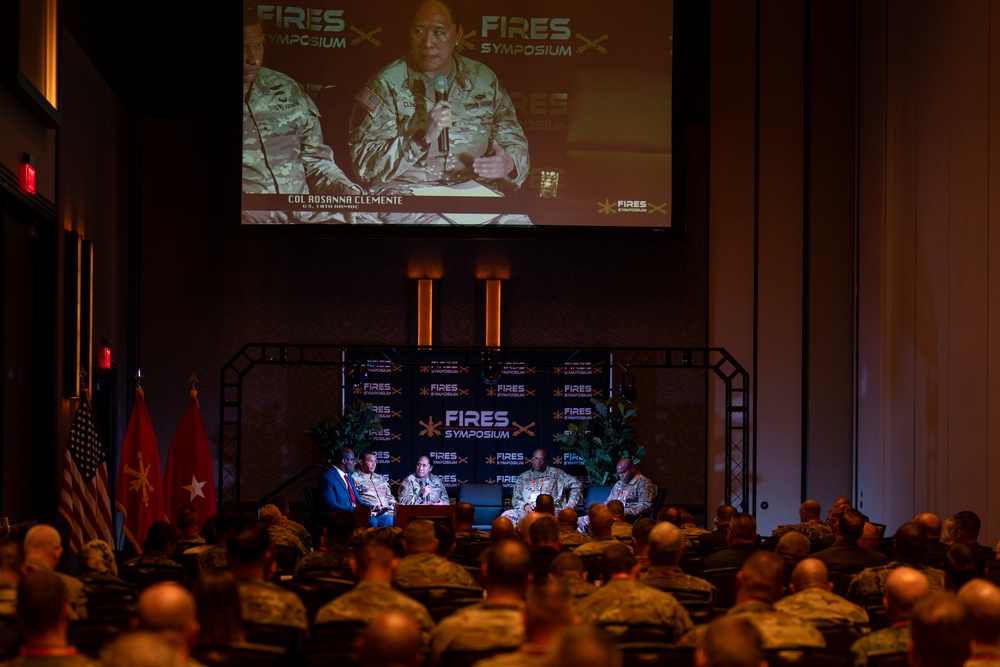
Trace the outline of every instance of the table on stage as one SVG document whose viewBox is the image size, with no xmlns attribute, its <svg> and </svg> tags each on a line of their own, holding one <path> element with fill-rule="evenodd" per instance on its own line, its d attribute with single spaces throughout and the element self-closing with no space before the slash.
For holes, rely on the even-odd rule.
<svg viewBox="0 0 1000 667">
<path fill-rule="evenodd" d="M 399 528 L 405 529 L 407 523 L 410 519 L 419 518 L 425 518 L 433 520 L 439 520 L 448 519 L 452 524 L 455 512 L 454 505 L 405 505 L 397 503 L 395 506 L 394 518 L 395 517 L 394 525 Z"/>
</svg>

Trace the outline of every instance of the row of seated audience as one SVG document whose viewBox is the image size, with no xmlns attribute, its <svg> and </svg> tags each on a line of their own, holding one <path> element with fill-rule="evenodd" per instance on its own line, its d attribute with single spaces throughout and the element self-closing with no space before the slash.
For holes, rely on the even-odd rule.
<svg viewBox="0 0 1000 667">
<path fill-rule="evenodd" d="M 81 577 L 55 572 L 63 551 L 58 531 L 44 524 L 30 528 L 22 543 L 0 543 L 0 616 L 9 618 L 0 635 L 15 664 L 93 664 L 73 646 L 106 664 L 312 664 L 396 664 L 465 667 L 480 658 L 482 667 L 576 665 L 661 664 L 754 664 L 799 660 L 799 664 L 862 665 L 889 657 L 913 664 L 960 665 L 972 656 L 977 664 L 1000 662 L 1000 589 L 992 582 L 996 553 L 978 544 L 979 518 L 970 511 L 952 516 L 954 544 L 938 548 L 941 521 L 925 512 L 899 527 L 891 540 L 865 540 L 866 518 L 844 502 L 834 506 L 823 523 L 815 500 L 802 503 L 798 523 L 778 528 L 768 541 L 759 538 L 754 517 L 724 505 L 716 514 L 714 533 L 697 527 L 676 507 L 630 525 L 613 501 L 588 507 L 589 536 L 580 532 L 576 511 L 528 514 L 516 527 L 506 517 L 497 518 L 488 534 L 473 530 L 474 507 L 456 507 L 456 528 L 444 521 L 411 520 L 405 528 L 373 528 L 347 511 L 330 513 L 320 535 L 312 536 L 277 507 L 266 507 L 259 520 L 247 520 L 231 509 L 216 514 L 205 536 L 191 531 L 190 507 L 179 513 L 180 532 L 164 522 L 150 527 L 142 554 L 119 564 L 107 543 L 93 541 L 80 553 Z M 280 577 L 278 552 L 294 554 Z"/>
</svg>

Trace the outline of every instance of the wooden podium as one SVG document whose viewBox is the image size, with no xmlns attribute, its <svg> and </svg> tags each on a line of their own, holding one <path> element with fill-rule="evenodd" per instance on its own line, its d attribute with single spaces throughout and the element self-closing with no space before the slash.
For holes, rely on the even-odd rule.
<svg viewBox="0 0 1000 667">
<path fill-rule="evenodd" d="M 455 511 L 454 505 L 405 505 L 397 503 L 395 506 L 394 518 L 395 516 L 394 525 L 401 529 L 405 529 L 407 522 L 412 519 L 419 518 L 423 518 L 433 520 L 446 520 L 453 525 L 453 519 Z"/>
</svg>

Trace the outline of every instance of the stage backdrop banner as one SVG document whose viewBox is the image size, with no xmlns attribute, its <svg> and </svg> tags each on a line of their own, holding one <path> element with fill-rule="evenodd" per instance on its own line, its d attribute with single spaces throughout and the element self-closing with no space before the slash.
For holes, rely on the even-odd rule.
<svg viewBox="0 0 1000 667">
<path fill-rule="evenodd" d="M 471 482 L 501 484 L 509 498 L 517 476 L 527 470 L 532 451 L 545 448 L 552 464 L 580 478 L 585 485 L 590 483 L 581 458 L 562 452 L 555 437 L 567 430 L 568 423 L 591 418 L 592 398 L 605 399 L 609 396 L 609 359 L 606 355 L 577 353 L 568 362 L 566 352 L 517 353 L 517 358 L 506 357 L 501 363 L 503 372 L 493 385 L 482 380 L 480 363 L 470 364 L 464 352 L 450 351 L 405 352 L 395 363 L 374 358 L 363 350 L 351 350 L 344 359 L 346 364 L 364 364 L 368 375 L 362 384 L 347 389 L 345 401 L 363 400 L 372 404 L 382 420 L 383 430 L 376 434 L 379 471 L 395 484 L 414 471 L 417 458 L 425 454 L 433 460 L 432 474 L 440 476 L 454 497 L 460 484 Z"/>
</svg>

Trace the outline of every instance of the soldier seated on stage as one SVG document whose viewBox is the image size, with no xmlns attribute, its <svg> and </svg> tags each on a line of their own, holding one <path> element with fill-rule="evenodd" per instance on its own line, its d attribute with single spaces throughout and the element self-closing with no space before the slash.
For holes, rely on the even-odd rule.
<svg viewBox="0 0 1000 667">
<path fill-rule="evenodd" d="M 439 542 L 436 536 L 434 523 L 425 519 L 415 519 L 408 522 L 404 534 L 404 544 L 407 554 L 400 562 L 393 580 L 394 585 L 403 589 L 410 587 L 440 585 L 480 587 L 472 575 L 464 567 L 441 556 L 436 553 Z"/>
<path fill-rule="evenodd" d="M 443 481 L 440 477 L 432 474 L 433 462 L 429 456 L 423 455 L 418 457 L 414 473 L 409 475 L 401 482 L 399 492 L 399 505 L 446 505 L 450 504 L 448 493 Z"/>
<path fill-rule="evenodd" d="M 512 498 L 512 509 L 506 511 L 501 515 L 511 520 L 516 525 L 528 514 L 535 511 L 538 496 L 544 494 L 550 496 L 553 500 L 555 512 L 574 507 L 582 500 L 582 485 L 579 479 L 560 469 L 548 465 L 548 454 L 543 448 L 534 451 L 530 459 L 531 469 L 519 474 L 515 482 Z"/>
</svg>

